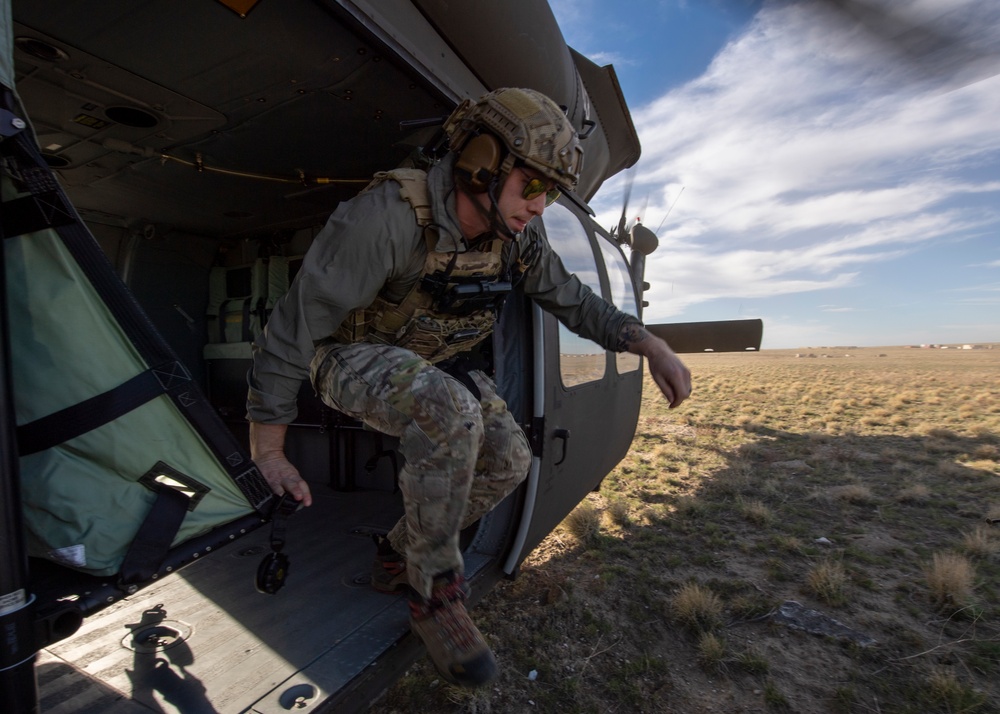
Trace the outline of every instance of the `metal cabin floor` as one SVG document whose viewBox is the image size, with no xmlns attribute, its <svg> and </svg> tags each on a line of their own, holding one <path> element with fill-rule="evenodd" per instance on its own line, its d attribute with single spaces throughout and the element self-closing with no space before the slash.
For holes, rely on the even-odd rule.
<svg viewBox="0 0 1000 714">
<path fill-rule="evenodd" d="M 88 618 L 75 635 L 40 652 L 37 670 L 43 714 L 178 712 L 182 714 L 307 711 L 342 686 L 409 630 L 405 598 L 377 593 L 367 583 L 375 548 L 367 533 L 390 528 L 402 510 L 399 496 L 383 492 L 333 492 L 314 486 L 314 505 L 290 517 L 285 549 L 290 559 L 287 584 L 275 595 L 262 595 L 254 589 L 254 575 L 263 556 L 269 552 L 270 525 L 263 527 L 158 583 Z"/>
</svg>

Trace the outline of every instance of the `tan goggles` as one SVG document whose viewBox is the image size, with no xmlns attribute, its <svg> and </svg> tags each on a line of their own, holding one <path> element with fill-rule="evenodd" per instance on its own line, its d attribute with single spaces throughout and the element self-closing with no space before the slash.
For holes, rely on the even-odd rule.
<svg viewBox="0 0 1000 714">
<path fill-rule="evenodd" d="M 544 193 L 546 196 L 545 205 L 549 206 L 553 203 L 560 197 L 561 193 L 559 189 L 555 187 L 549 189 L 546 182 L 537 178 L 531 178 L 524 187 L 522 195 L 525 200 L 532 200 Z"/>
</svg>

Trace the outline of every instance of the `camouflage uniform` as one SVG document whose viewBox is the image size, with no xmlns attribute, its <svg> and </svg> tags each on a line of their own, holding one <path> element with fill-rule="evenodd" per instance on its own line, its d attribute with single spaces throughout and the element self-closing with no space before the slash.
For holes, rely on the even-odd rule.
<svg viewBox="0 0 1000 714">
<path fill-rule="evenodd" d="M 401 438 L 400 449 L 407 462 L 398 475 L 406 513 L 387 536 L 395 550 L 406 555 L 409 584 L 426 597 L 430 594 L 433 576 L 451 570 L 462 574 L 463 564 L 458 541 L 459 531 L 488 512 L 525 478 L 532 458 L 525 436 L 499 396 L 492 381 L 478 371 L 470 373 L 482 395 L 478 401 L 462 383 L 405 348 L 361 343 L 350 345 L 331 344 L 319 348 L 312 365 L 313 382 L 325 403 L 377 430 Z"/>
<path fill-rule="evenodd" d="M 389 535 L 393 546 L 406 556 L 410 584 L 425 597 L 431 593 L 431 578 L 449 570 L 463 571 L 458 542 L 460 528 L 485 514 L 525 478 L 530 464 L 530 450 L 524 435 L 488 377 L 474 371 L 473 378 L 483 397 L 478 401 L 464 385 L 412 351 L 397 345 L 338 341 L 337 334 L 349 316 L 379 300 L 399 303 L 422 273 L 427 252 L 423 233 L 409 204 L 400 197 L 399 186 L 390 181 L 339 206 L 312 245 L 289 292 L 278 302 L 263 333 L 255 340 L 253 367 L 249 375 L 248 419 L 262 423 L 292 423 L 297 413 L 296 398 L 301 380 L 309 376 L 325 403 L 387 434 L 399 436 L 406 465 L 399 476 L 406 514 Z M 613 350 L 625 324 L 638 321 L 600 298 L 570 273 L 537 230 L 531 225 L 520 238 L 519 254 L 533 256 L 521 279 L 520 288 L 577 333 Z M 445 159 L 427 174 L 438 251 L 467 251 L 455 213 L 453 159 Z"/>
</svg>

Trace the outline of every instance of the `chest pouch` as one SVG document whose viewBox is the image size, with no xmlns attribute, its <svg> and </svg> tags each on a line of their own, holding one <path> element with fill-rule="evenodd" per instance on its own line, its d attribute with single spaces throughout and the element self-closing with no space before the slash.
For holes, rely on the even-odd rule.
<svg viewBox="0 0 1000 714">
<path fill-rule="evenodd" d="M 438 271 L 433 274 L 424 276 L 421 281 L 421 289 L 432 296 L 435 309 L 442 313 L 459 316 L 467 316 L 479 312 L 490 311 L 498 314 L 506 298 L 512 290 L 511 280 L 499 280 L 494 276 L 451 276 L 445 271 Z"/>
</svg>

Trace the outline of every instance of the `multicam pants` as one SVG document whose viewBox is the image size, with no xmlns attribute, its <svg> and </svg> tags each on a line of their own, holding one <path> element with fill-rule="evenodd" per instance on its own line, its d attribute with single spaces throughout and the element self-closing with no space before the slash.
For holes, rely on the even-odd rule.
<svg viewBox="0 0 1000 714">
<path fill-rule="evenodd" d="M 320 347 L 312 363 L 310 376 L 325 404 L 379 431 L 400 438 L 400 450 L 406 461 L 398 476 L 406 513 L 388 535 L 391 545 L 406 557 L 410 584 L 420 595 L 429 596 L 434 577 L 450 570 L 464 571 L 459 544 L 459 530 L 479 519 L 519 485 L 528 472 L 531 455 L 526 438 L 489 379 L 479 371 L 470 373 L 483 397 L 478 401 L 462 383 L 405 348 L 384 345 L 360 343 Z"/>
</svg>

